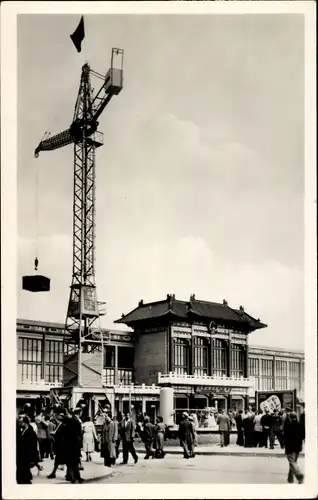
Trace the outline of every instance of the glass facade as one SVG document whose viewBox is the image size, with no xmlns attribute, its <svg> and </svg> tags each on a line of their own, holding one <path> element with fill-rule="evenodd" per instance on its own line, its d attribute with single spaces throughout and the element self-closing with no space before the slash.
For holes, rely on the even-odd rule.
<svg viewBox="0 0 318 500">
<path fill-rule="evenodd" d="M 249 375 L 255 379 L 255 389 L 258 390 L 259 388 L 259 358 L 255 358 L 250 356 L 248 361 L 249 365 Z"/>
<path fill-rule="evenodd" d="M 239 377 L 244 376 L 245 358 L 245 351 L 244 347 L 238 344 L 233 344 L 232 342 L 231 349 L 231 376 L 235 377 Z"/>
<path fill-rule="evenodd" d="M 209 344 L 207 339 L 199 337 L 194 337 L 194 357 L 193 361 L 194 365 L 194 375 L 198 375 L 200 376 L 208 374 L 208 358 Z"/>
<path fill-rule="evenodd" d="M 261 359 L 260 362 L 260 390 L 272 390 L 274 389 L 273 382 L 273 359 Z"/>
<path fill-rule="evenodd" d="M 26 381 L 33 382 L 38 382 L 44 379 L 47 383 L 53 383 L 57 381 L 61 381 L 63 376 L 63 342 L 52 340 L 46 340 L 44 352 L 43 351 L 43 339 L 23 338 L 18 338 L 18 380 L 22 382 Z"/>
<path fill-rule="evenodd" d="M 175 338 L 173 343 L 174 347 L 174 372 L 180 374 L 190 374 L 189 359 L 189 340 L 180 338 Z"/>
<path fill-rule="evenodd" d="M 212 339 L 213 346 L 212 355 L 212 375 L 219 376 L 227 375 L 228 367 L 228 344 L 226 341 L 219 339 Z"/>
<path fill-rule="evenodd" d="M 290 361 L 289 364 L 289 379 L 290 389 L 295 389 L 299 390 L 300 388 L 300 377 L 301 373 L 300 362 L 298 361 Z"/>
<path fill-rule="evenodd" d="M 275 359 L 275 375 L 273 372 L 273 367 L 274 359 L 263 359 L 260 357 L 256 357 L 249 355 L 249 372 L 250 376 L 255 378 L 255 390 L 291 390 L 295 389 L 299 391 L 304 388 L 304 363 L 299 360 Z"/>
<path fill-rule="evenodd" d="M 275 363 L 275 389 L 278 390 L 283 390 L 288 389 L 288 365 L 287 361 L 283 360 L 276 360 Z"/>
</svg>

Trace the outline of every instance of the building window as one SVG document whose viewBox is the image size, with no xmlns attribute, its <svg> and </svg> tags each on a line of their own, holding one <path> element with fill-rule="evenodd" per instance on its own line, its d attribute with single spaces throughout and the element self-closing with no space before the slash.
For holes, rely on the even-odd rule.
<svg viewBox="0 0 318 500">
<path fill-rule="evenodd" d="M 118 384 L 127 385 L 132 384 L 133 382 L 133 372 L 132 370 L 128 370 L 118 369 Z"/>
<path fill-rule="evenodd" d="M 300 389 L 303 390 L 304 390 L 305 380 L 304 366 L 304 362 L 302 360 L 300 363 Z"/>
<path fill-rule="evenodd" d="M 182 374 L 189 374 L 189 343 L 187 339 L 175 338 L 174 341 L 174 369 L 175 373 Z"/>
<path fill-rule="evenodd" d="M 284 390 L 288 389 L 288 378 L 287 365 L 287 361 L 283 360 L 276 360 L 275 365 L 275 389 L 278 390 Z"/>
<path fill-rule="evenodd" d="M 244 376 L 245 354 L 245 350 L 243 346 L 238 344 L 232 344 L 231 347 L 231 376 L 237 377 L 241 377 Z"/>
<path fill-rule="evenodd" d="M 271 359 L 261 359 L 260 362 L 260 390 L 273 390 L 273 360 Z"/>
<path fill-rule="evenodd" d="M 47 340 L 45 342 L 45 382 L 50 383 L 61 382 L 63 379 L 63 342 L 59 341 Z"/>
<path fill-rule="evenodd" d="M 257 358 L 249 357 L 249 361 L 248 359 L 249 365 L 249 375 L 255 379 L 255 390 L 259 390 L 260 385 L 259 378 L 260 374 L 259 369 L 259 359 Z"/>
<path fill-rule="evenodd" d="M 227 362 L 228 358 L 227 354 L 228 348 L 228 344 L 226 341 L 219 339 L 212 339 L 213 344 L 212 359 L 212 374 L 218 376 L 227 375 Z"/>
<path fill-rule="evenodd" d="M 32 382 L 40 381 L 42 377 L 42 347 L 43 343 L 41 339 L 18 338 L 18 380 L 21 382 L 29 381 Z"/>
<path fill-rule="evenodd" d="M 198 375 L 200 376 L 207 375 L 208 371 L 208 343 L 207 339 L 199 337 L 194 337 L 193 342 L 194 340 L 194 375 Z"/>
<path fill-rule="evenodd" d="M 115 383 L 115 346 L 109 345 L 108 344 L 105 348 L 104 361 L 105 377 L 105 381 L 106 385 L 114 385 Z"/>
<path fill-rule="evenodd" d="M 295 390 L 293 389 L 299 390 L 300 388 L 300 362 L 298 361 L 290 361 L 289 364 L 289 389 L 291 390 Z"/>
<path fill-rule="evenodd" d="M 134 375 L 134 348 L 130 347 L 122 346 L 118 346 L 118 372 L 117 370 L 118 383 L 125 385 L 132 384 L 134 380 L 133 373 Z"/>
<path fill-rule="evenodd" d="M 104 367 L 113 368 L 115 367 L 115 346 L 109 346 L 107 345 L 105 349 L 104 362 Z"/>
</svg>

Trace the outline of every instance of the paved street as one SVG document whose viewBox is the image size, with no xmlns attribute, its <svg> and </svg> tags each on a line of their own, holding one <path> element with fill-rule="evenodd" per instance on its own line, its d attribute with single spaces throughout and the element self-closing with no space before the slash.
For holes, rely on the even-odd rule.
<svg viewBox="0 0 318 500">
<path fill-rule="evenodd" d="M 139 462 L 134 466 L 131 456 L 129 465 L 120 465 L 122 454 L 118 460 L 118 465 L 111 468 L 105 467 L 99 453 L 93 453 L 93 461 L 88 463 L 83 460 L 84 470 L 80 473 L 85 482 L 98 483 L 115 483 L 119 484 L 136 483 L 195 483 L 260 484 L 285 484 L 288 466 L 283 450 L 278 447 L 274 450 L 264 449 L 250 449 L 238 447 L 234 445 L 224 448 L 214 445 L 198 446 L 196 450 L 197 455 L 194 459 L 184 460 L 180 446 L 166 446 L 167 456 L 162 460 L 144 460 L 144 449 L 137 444 L 136 448 L 139 456 Z M 57 484 L 65 483 L 65 470 L 57 470 L 56 479 L 48 479 L 47 475 L 51 472 L 53 465 L 51 460 L 45 459 L 42 464 L 45 469 L 39 474 L 35 468 L 32 471 L 34 476 L 33 480 L 34 484 Z M 299 459 L 300 468 L 304 469 L 304 454 Z"/>
<path fill-rule="evenodd" d="M 125 466 L 119 465 L 115 467 L 111 476 L 99 480 L 98 483 L 113 483 L 117 484 L 134 483 L 216 483 L 239 484 L 285 484 L 287 475 L 288 466 L 286 458 L 274 457 L 253 457 L 231 456 L 198 456 L 190 460 L 185 460 L 179 455 L 168 455 L 162 460 L 152 460 L 144 461 L 142 454 L 137 465 L 132 463 Z M 302 468 L 304 467 L 304 461 L 302 457 L 299 463 Z"/>
</svg>

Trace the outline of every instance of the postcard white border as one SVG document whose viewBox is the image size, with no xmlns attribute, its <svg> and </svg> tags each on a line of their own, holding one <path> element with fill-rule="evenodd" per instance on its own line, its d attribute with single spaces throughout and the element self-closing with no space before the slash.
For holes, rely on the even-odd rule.
<svg viewBox="0 0 318 500">
<path fill-rule="evenodd" d="M 315 58 L 316 38 L 315 21 L 316 13 L 315 2 L 299 1 L 261 1 L 159 2 L 6 2 L 1 5 L 1 151 L 2 166 L 1 170 L 2 246 L 2 444 L 2 475 L 3 495 L 4 499 L 31 498 L 37 499 L 58 498 L 119 498 L 309 498 L 317 493 L 316 465 L 317 461 L 317 358 L 317 325 L 316 318 L 317 304 L 316 281 L 316 136 L 316 77 Z M 17 14 L 29 14 L 158 14 L 252 14 L 289 13 L 305 15 L 305 112 L 306 116 L 305 137 L 306 148 L 305 159 L 305 320 L 306 388 L 305 393 L 307 422 L 310 437 L 307 441 L 305 462 L 306 480 L 304 485 L 246 485 L 186 484 L 148 485 L 144 484 L 124 485 L 105 484 L 59 485 L 44 488 L 40 485 L 20 486 L 15 484 L 14 445 L 12 438 L 15 434 L 16 341 L 16 291 L 17 281 L 16 264 L 17 143 L 16 110 L 17 105 Z"/>
</svg>

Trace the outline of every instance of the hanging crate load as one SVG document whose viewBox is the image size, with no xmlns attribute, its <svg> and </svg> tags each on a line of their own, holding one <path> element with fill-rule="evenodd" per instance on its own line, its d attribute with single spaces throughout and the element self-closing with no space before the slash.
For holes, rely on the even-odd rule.
<svg viewBox="0 0 318 500">
<path fill-rule="evenodd" d="M 28 276 L 23 276 L 22 279 L 22 286 L 23 290 L 29 291 L 32 292 L 45 292 L 50 291 L 50 279 L 47 277 L 42 275 L 36 274 Z M 36 257 L 34 262 L 35 266 L 35 271 L 39 270 L 38 269 L 38 258 Z"/>
</svg>

